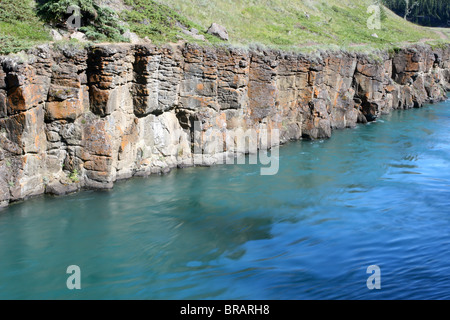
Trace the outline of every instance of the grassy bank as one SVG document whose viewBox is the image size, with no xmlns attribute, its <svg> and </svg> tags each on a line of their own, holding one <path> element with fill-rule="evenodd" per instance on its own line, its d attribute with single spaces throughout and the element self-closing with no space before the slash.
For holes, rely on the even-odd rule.
<svg viewBox="0 0 450 320">
<path fill-rule="evenodd" d="M 424 42 L 438 43 L 449 42 L 450 34 L 447 29 L 436 29 L 421 27 L 406 21 L 382 6 L 381 13 L 381 28 L 373 30 L 367 27 L 367 21 L 374 14 L 367 11 L 369 6 L 374 4 L 376 0 L 362 0 L 358 1 L 342 0 L 318 1 L 314 0 L 134 0 L 114 0 L 123 10 L 117 13 L 117 18 L 125 22 L 124 28 L 136 33 L 142 38 L 148 37 L 155 43 L 174 42 L 182 39 L 209 45 L 226 44 L 220 40 L 205 33 L 213 21 L 226 27 L 230 36 L 229 44 L 244 48 L 256 45 L 290 51 L 310 51 L 318 48 L 356 50 L 375 49 L 404 46 L 411 43 Z M 37 44 L 50 41 L 49 28 L 44 28 L 44 22 L 36 14 L 34 0 L 18 2 L 11 0 L 0 0 L 0 54 L 16 52 Z M 95 35 L 89 40 L 96 41 L 124 41 L 101 33 L 102 28 L 97 25 L 90 34 Z M 195 39 L 181 29 L 189 30 L 194 27 L 206 38 L 206 42 Z M 63 0 L 67 2 L 87 0 Z"/>
<path fill-rule="evenodd" d="M 7 54 L 11 52 L 17 52 L 29 48 L 34 45 L 50 41 L 49 31 L 45 30 L 43 22 L 38 19 L 35 12 L 35 2 L 31 0 L 13 1 L 15 0 L 0 0 L 0 54 Z"/>
<path fill-rule="evenodd" d="M 381 11 L 381 30 L 372 30 L 367 27 L 367 21 L 372 14 L 368 12 L 368 7 L 376 2 L 369 0 L 352 1 L 348 0 L 329 0 L 325 1 L 301 0 L 193 0 L 164 0 L 164 2 L 206 29 L 213 21 L 223 25 L 228 29 L 233 44 L 246 46 L 256 43 L 281 49 L 297 50 L 307 46 L 315 46 L 324 47 L 337 46 L 347 48 L 362 47 L 366 46 L 380 48 L 392 45 L 400 45 L 425 41 L 445 41 L 437 33 L 428 28 L 421 27 L 406 21 L 384 7 Z M 372 36 L 375 32 L 378 38 Z"/>
</svg>

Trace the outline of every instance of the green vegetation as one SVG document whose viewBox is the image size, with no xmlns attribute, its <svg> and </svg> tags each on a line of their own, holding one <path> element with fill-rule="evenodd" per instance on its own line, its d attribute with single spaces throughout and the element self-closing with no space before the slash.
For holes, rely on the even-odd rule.
<svg viewBox="0 0 450 320">
<path fill-rule="evenodd" d="M 367 21 L 372 14 L 367 12 L 370 5 L 377 4 L 376 0 L 362 0 L 358 1 L 342 0 L 315 1 L 311 0 L 236 0 L 232 1 L 220 0 L 166 0 L 163 2 L 206 29 L 213 21 L 224 25 L 230 34 L 230 41 L 236 45 L 250 46 L 255 43 L 286 50 L 303 50 L 307 47 L 313 48 L 322 47 L 337 47 L 351 50 L 359 48 L 384 48 L 392 46 L 418 42 L 424 39 L 439 41 L 441 37 L 429 29 L 418 26 L 406 21 L 385 7 L 380 11 L 381 25 L 381 30 L 372 30 L 367 27 Z M 375 32 L 378 38 L 372 36 Z"/>
<path fill-rule="evenodd" d="M 73 183 L 78 183 L 79 181 L 79 174 L 77 169 L 75 169 L 70 173 L 69 178 Z"/>
<path fill-rule="evenodd" d="M 63 40 L 57 41 L 53 43 L 53 49 L 59 51 L 69 50 L 70 51 L 79 51 L 84 49 L 90 44 L 87 42 L 79 42 L 79 41 L 75 39 L 71 39 L 69 40 Z"/>
<path fill-rule="evenodd" d="M 110 8 L 100 6 L 97 0 L 40 0 L 36 8 L 35 0 L 25 0 L 21 2 L 10 0 L 0 0 L 0 54 L 20 51 L 34 45 L 50 40 L 49 31 L 44 28 L 43 22 L 49 23 L 53 26 L 63 28 L 70 15 L 67 11 L 68 6 L 77 6 L 81 14 L 81 30 L 91 41 L 114 42 L 128 41 L 122 36 L 126 29 L 136 33 L 142 38 L 148 37 L 155 43 L 174 42 L 180 39 L 209 45 L 224 44 L 221 40 L 206 33 L 207 28 L 214 22 L 225 26 L 230 36 L 229 44 L 241 47 L 262 46 L 289 51 L 311 51 L 318 48 L 356 50 L 386 49 L 404 46 L 410 43 L 429 42 L 438 45 L 443 42 L 448 43 L 450 36 L 448 29 L 433 29 L 419 26 L 405 20 L 387 8 L 380 6 L 381 29 L 370 29 L 367 24 L 369 19 L 374 17 L 374 12 L 369 10 L 370 5 L 379 4 L 382 0 L 292 0 L 288 1 L 282 0 L 111 0 L 110 2 L 125 10 L 116 13 Z M 447 15 L 450 10 L 437 0 L 423 0 L 422 3 L 430 3 L 428 11 L 436 14 L 443 10 Z M 206 43 L 186 32 L 193 28 L 199 30 L 199 35 L 206 37 Z M 384 0 L 391 5 L 405 0 Z"/>
<path fill-rule="evenodd" d="M 11 53 L 15 53 L 29 48 L 33 45 L 51 40 L 48 33 L 44 28 L 43 24 L 37 17 L 34 12 L 34 8 L 35 2 L 31 0 L 13 1 L 15 0 L 0 0 L 0 55 Z"/>
<path fill-rule="evenodd" d="M 88 38 L 92 40 L 117 42 L 126 40 L 122 36 L 125 29 L 120 23 L 118 16 L 115 11 L 108 7 L 100 6 L 93 0 L 42 0 L 43 4 L 38 7 L 37 13 L 45 21 L 57 25 L 64 25 L 72 14 L 73 13 L 67 13 L 69 7 L 78 8 L 81 22 L 81 26 L 80 31 L 84 32 Z"/>
<path fill-rule="evenodd" d="M 6 0 L 2 0 L 0 3 L 0 21 L 4 22 L 11 23 L 18 21 L 22 21 L 31 20 L 30 22 L 37 21 L 36 17 L 33 12 L 33 4 L 31 0 L 18 1 Z"/>
<path fill-rule="evenodd" d="M 435 43 L 431 44 L 431 47 L 434 49 L 445 49 L 447 46 L 447 44 L 443 42 L 438 42 L 440 43 Z"/>
<path fill-rule="evenodd" d="M 192 22 L 169 7 L 153 0 L 124 0 L 126 5 L 133 7 L 133 10 L 125 10 L 122 14 L 122 18 L 127 21 L 130 27 L 130 31 L 134 32 L 141 37 L 148 37 L 153 41 L 157 43 L 168 42 L 168 41 L 173 42 L 179 40 L 178 36 L 180 36 L 181 27 L 185 28 L 189 31 L 191 28 L 204 29 Z M 204 33 L 203 35 L 213 42 L 215 39 Z"/>
</svg>

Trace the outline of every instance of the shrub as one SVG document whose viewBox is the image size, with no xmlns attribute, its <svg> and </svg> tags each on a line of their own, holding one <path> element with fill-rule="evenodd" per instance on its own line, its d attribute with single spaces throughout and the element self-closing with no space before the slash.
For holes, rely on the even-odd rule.
<svg viewBox="0 0 450 320">
<path fill-rule="evenodd" d="M 73 13 L 67 13 L 69 7 L 77 7 L 79 10 L 81 25 L 80 31 L 85 32 L 87 37 L 92 40 L 97 40 L 104 41 L 108 40 L 117 41 L 122 41 L 126 40 L 121 35 L 126 29 L 121 25 L 117 15 L 111 8 L 99 6 L 94 0 L 42 0 L 37 12 L 42 19 L 52 24 L 61 26 L 65 24 L 72 14 Z"/>
</svg>

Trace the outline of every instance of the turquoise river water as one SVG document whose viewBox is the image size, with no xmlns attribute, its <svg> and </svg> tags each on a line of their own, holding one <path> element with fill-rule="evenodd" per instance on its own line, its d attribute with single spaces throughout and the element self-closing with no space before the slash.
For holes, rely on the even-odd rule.
<svg viewBox="0 0 450 320">
<path fill-rule="evenodd" d="M 396 111 L 372 124 L 335 132 L 330 140 L 292 142 L 280 148 L 280 170 L 276 176 L 261 176 L 258 165 L 232 165 L 176 170 L 167 175 L 133 179 L 117 183 L 112 191 L 86 191 L 59 198 L 43 196 L 12 205 L 0 211 L 0 299 L 450 299 L 450 101 L 407 111 Z M 81 268 L 81 290 L 68 290 L 66 268 L 75 264 Z M 367 267 L 377 265 L 381 270 L 381 290 L 369 290 L 366 284 L 368 278 Z"/>
</svg>

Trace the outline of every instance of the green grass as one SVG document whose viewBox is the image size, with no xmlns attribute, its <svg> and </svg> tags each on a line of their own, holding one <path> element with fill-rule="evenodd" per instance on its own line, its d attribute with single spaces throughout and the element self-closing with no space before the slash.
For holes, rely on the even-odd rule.
<svg viewBox="0 0 450 320">
<path fill-rule="evenodd" d="M 49 32 L 44 27 L 43 23 L 36 17 L 34 10 L 34 1 L 28 0 L 19 1 L 9 0 L 0 0 L 0 55 L 19 52 L 19 51 L 28 49 L 34 45 L 46 42 L 50 40 Z"/>
<path fill-rule="evenodd" d="M 15 1 L 9 0 L 0 0 L 0 21 L 8 22 L 11 23 L 17 21 L 24 21 L 35 22 L 37 19 L 33 11 L 34 9 L 34 3 L 30 0 Z"/>
<path fill-rule="evenodd" d="M 376 0 L 288 0 L 115 0 L 132 7 L 132 10 L 125 10 L 120 13 L 120 18 L 128 23 L 127 28 L 136 33 L 142 38 L 148 37 L 155 43 L 175 42 L 182 38 L 188 41 L 202 43 L 206 45 L 220 45 L 226 43 L 206 33 L 207 29 L 214 21 L 226 27 L 230 36 L 230 45 L 247 48 L 257 45 L 288 51 L 312 51 L 318 49 L 366 50 L 395 48 L 418 42 L 429 42 L 435 45 L 449 43 L 450 35 L 449 29 L 427 28 L 418 26 L 406 21 L 389 10 L 384 8 L 380 30 L 370 30 L 367 26 L 367 21 L 370 15 L 366 10 Z M 50 40 L 48 33 L 34 11 L 34 0 L 17 1 L 13 0 L 0 0 L 0 54 L 19 51 Z M 208 40 L 207 44 L 181 32 L 180 24 L 187 29 L 196 28 Z M 372 36 L 376 32 L 378 38 Z"/>
<path fill-rule="evenodd" d="M 30 23 L 22 22 L 10 23 L 0 22 L 0 55 L 5 55 L 11 53 L 16 53 L 20 51 L 28 49 L 35 45 L 47 42 L 51 40 L 48 31 L 44 30 L 43 26 L 33 25 L 28 24 Z"/>
<path fill-rule="evenodd" d="M 260 44 L 270 47 L 287 50 L 301 50 L 307 47 L 336 47 L 350 49 L 357 47 L 385 48 L 391 46 L 417 42 L 427 39 L 431 41 L 441 41 L 440 36 L 428 28 L 421 27 L 408 22 L 396 15 L 388 9 L 384 9 L 381 30 L 370 30 L 367 26 L 367 21 L 370 15 L 367 11 L 368 7 L 376 1 L 368 0 L 353 1 L 349 0 L 331 0 L 325 1 L 313 0 L 177 0 L 160 0 L 174 9 L 182 15 L 186 16 L 206 30 L 213 21 L 225 26 L 229 32 L 231 43 L 238 46 L 249 46 L 253 44 Z M 377 34 L 378 38 L 372 37 L 373 32 Z M 305 13 L 309 15 L 308 19 Z"/>
<path fill-rule="evenodd" d="M 188 30 L 195 28 L 201 31 L 202 27 L 176 12 L 176 11 L 165 5 L 152 0 L 124 0 L 125 4 L 134 8 L 131 10 L 124 10 L 120 16 L 129 24 L 130 31 L 137 33 L 140 37 L 149 37 L 154 43 L 174 42 L 182 38 L 190 37 L 181 32 L 180 25 L 184 27 Z M 218 42 L 217 38 L 209 35 L 204 32 L 199 32 L 202 34 L 211 42 Z M 188 39 L 194 41 L 193 37 Z"/>
</svg>

